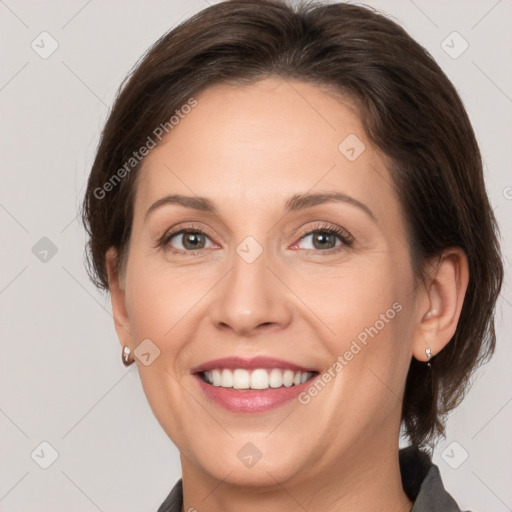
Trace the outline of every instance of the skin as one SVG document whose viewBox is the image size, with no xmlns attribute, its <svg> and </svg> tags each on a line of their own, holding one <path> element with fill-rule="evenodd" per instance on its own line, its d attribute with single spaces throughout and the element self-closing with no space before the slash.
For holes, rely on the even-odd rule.
<svg viewBox="0 0 512 512">
<path fill-rule="evenodd" d="M 448 343 L 455 330 L 468 280 L 467 261 L 461 249 L 448 250 L 428 266 L 428 277 L 421 285 L 413 274 L 404 217 L 382 154 L 368 141 L 356 110 L 325 90 L 306 82 L 266 79 L 249 86 L 214 85 L 196 97 L 198 104 L 172 131 L 162 145 L 150 151 L 140 172 L 135 199 L 133 226 L 125 271 L 119 275 L 114 264 L 115 250 L 109 250 L 106 257 L 115 322 L 120 343 L 134 351 L 142 340 L 149 338 L 161 352 L 149 367 L 136 360 L 147 399 L 160 425 L 180 450 L 184 490 L 184 510 L 233 511 L 408 511 L 412 506 L 402 488 L 398 459 L 401 402 L 411 356 L 424 361 L 427 346 L 436 354 Z M 372 326 L 397 301 L 403 308 L 306 406 L 295 400 L 269 412 L 245 415 L 224 410 L 205 397 L 189 370 L 211 359 L 232 356 L 272 356 L 322 371 L 328 369 L 366 327 Z M 369 207 L 375 219 L 354 204 L 336 201 L 286 213 L 283 206 L 292 193 L 341 192 Z M 170 194 L 207 197 L 218 207 L 216 215 L 169 203 L 145 215 L 152 204 Z M 180 234 L 161 247 L 157 241 L 164 235 L 192 223 L 207 233 L 199 249 L 193 252 Z M 339 227 L 352 235 L 350 247 L 333 235 L 332 246 L 313 245 L 319 225 Z M 337 148 L 349 134 L 355 134 L 367 147 L 355 161 L 349 161 Z M 264 251 L 253 263 L 247 263 L 235 250 L 247 236 L 253 237 Z M 255 465 L 247 469 L 236 454 L 249 441 L 263 454 Z"/>
</svg>

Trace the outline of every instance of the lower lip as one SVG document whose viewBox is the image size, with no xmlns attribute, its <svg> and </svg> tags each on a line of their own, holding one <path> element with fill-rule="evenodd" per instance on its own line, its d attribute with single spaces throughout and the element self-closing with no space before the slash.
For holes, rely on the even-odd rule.
<svg viewBox="0 0 512 512">
<path fill-rule="evenodd" d="M 288 387 L 273 388 L 269 388 L 265 390 L 238 390 L 210 385 L 203 381 L 199 375 L 195 374 L 194 376 L 197 380 L 201 389 L 208 398 L 220 406 L 232 412 L 243 413 L 256 413 L 265 412 L 279 407 L 292 400 L 297 398 L 299 394 L 309 388 L 317 376 L 315 376 L 304 383 Z"/>
</svg>

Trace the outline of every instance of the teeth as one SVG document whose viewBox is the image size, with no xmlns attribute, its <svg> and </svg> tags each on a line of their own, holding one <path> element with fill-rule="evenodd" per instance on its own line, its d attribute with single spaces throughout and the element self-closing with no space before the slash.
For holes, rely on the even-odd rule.
<svg viewBox="0 0 512 512">
<path fill-rule="evenodd" d="M 277 388 L 282 386 L 283 382 L 282 371 L 278 369 L 272 369 L 269 376 L 269 384 L 271 388 Z"/>
<path fill-rule="evenodd" d="M 217 369 L 203 372 L 204 380 L 212 385 L 226 388 L 241 389 L 249 389 L 262 390 L 270 388 L 289 387 L 304 383 L 313 376 L 313 372 L 303 372 L 299 371 L 295 372 L 289 369 L 284 370 L 275 368 L 270 370 L 262 369 L 257 369 L 250 371 L 243 369 Z"/>
<path fill-rule="evenodd" d="M 283 375 L 283 383 L 285 387 L 291 387 L 293 384 L 294 377 L 294 373 L 290 370 L 285 370 L 284 374 Z"/>
<path fill-rule="evenodd" d="M 232 387 L 235 389 L 246 389 L 250 388 L 250 376 L 248 371 L 244 369 L 235 369 L 233 372 L 233 382 Z"/>
<path fill-rule="evenodd" d="M 226 369 L 222 371 L 222 376 L 220 386 L 225 387 L 233 387 L 233 375 L 231 371 Z"/>
<path fill-rule="evenodd" d="M 250 389 L 267 389 L 269 386 L 269 375 L 267 371 L 263 369 L 257 369 L 252 372 L 250 379 Z"/>
<path fill-rule="evenodd" d="M 209 378 L 210 383 L 214 385 L 215 386 L 220 386 L 222 377 L 220 371 L 218 370 L 213 370 L 211 373 L 211 378 Z"/>
</svg>

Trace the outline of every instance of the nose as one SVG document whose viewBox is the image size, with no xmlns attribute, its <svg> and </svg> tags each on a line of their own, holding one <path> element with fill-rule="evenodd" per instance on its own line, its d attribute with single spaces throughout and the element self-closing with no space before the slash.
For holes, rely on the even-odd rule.
<svg viewBox="0 0 512 512">
<path fill-rule="evenodd" d="M 284 284 L 286 280 L 267 260 L 265 250 L 255 261 L 249 263 L 235 253 L 233 259 L 233 266 L 215 288 L 213 301 L 210 311 L 211 318 L 216 330 L 231 331 L 236 335 L 250 338 L 256 336 L 260 333 L 284 328 L 290 323 L 292 315 L 292 305 L 290 289 Z"/>
</svg>

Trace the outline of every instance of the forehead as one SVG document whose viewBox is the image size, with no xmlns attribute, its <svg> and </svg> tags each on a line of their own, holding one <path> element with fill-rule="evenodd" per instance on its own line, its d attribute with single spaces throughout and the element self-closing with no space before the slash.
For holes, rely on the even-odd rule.
<svg viewBox="0 0 512 512">
<path fill-rule="evenodd" d="M 308 83 L 275 79 L 266 79 L 251 85 L 238 86 L 222 84 L 210 87 L 195 97 L 197 105 L 181 118 L 158 147 L 150 151 L 140 171 L 136 201 L 136 211 L 170 192 L 210 197 L 221 206 L 269 207 L 282 204 L 292 193 L 303 192 L 316 188 L 324 190 L 336 190 L 370 202 L 377 211 L 389 201 L 394 199 L 389 175 L 380 154 L 371 147 L 356 109 L 350 104 L 319 87 Z"/>
</svg>

